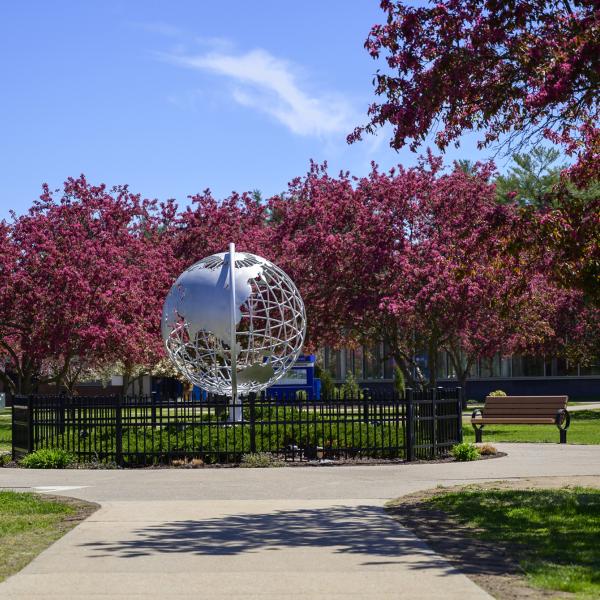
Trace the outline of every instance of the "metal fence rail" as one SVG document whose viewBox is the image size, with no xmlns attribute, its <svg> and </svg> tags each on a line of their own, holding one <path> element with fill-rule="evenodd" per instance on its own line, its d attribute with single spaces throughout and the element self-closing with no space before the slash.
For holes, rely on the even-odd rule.
<svg viewBox="0 0 600 600">
<path fill-rule="evenodd" d="M 320 400 L 281 396 L 251 395 L 239 402 L 244 418 L 238 422 L 228 422 L 227 398 L 212 396 L 202 401 L 178 401 L 149 397 L 16 396 L 13 411 L 13 454 L 15 458 L 41 448 L 63 448 L 83 462 L 114 462 L 122 467 L 166 463 L 178 458 L 200 458 L 209 463 L 237 463 L 245 453 L 269 452 L 290 460 L 369 458 L 414 460 L 435 458 L 447 454 L 451 447 L 462 439 L 462 419 L 460 389 L 437 389 L 422 391 L 407 390 L 405 397 L 392 393 L 377 393 L 366 390 L 352 399 L 339 394 Z"/>
</svg>

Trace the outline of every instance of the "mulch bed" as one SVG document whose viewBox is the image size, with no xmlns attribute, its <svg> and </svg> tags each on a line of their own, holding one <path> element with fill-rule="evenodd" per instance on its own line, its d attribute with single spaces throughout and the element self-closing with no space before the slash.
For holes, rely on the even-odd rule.
<svg viewBox="0 0 600 600">
<path fill-rule="evenodd" d="M 349 458 L 342 458 L 318 460 L 282 460 L 279 466 L 284 467 L 320 467 L 353 466 L 411 465 L 424 464 L 449 463 L 460 462 L 451 456 L 434 459 L 420 460 L 408 462 L 403 459 Z M 165 464 L 125 467 L 133 469 L 169 469 L 176 468 L 180 469 L 203 468 L 217 469 L 242 467 L 239 463 L 218 463 L 216 464 L 205 464 L 197 466 L 187 465 L 176 466 Z M 76 463 L 65 468 L 68 469 L 118 469 L 117 465 L 102 463 Z M 483 455 L 477 460 L 487 460 L 508 456 L 503 452 L 498 452 L 494 455 Z M 2 466 L 6 468 L 23 468 L 16 461 L 11 461 Z"/>
</svg>

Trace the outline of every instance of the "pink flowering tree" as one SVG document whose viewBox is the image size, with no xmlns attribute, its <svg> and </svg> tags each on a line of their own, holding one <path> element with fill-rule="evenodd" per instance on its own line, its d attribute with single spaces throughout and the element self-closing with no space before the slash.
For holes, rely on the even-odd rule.
<svg viewBox="0 0 600 600">
<path fill-rule="evenodd" d="M 238 251 L 260 252 L 263 245 L 263 235 L 268 219 L 267 207 L 261 200 L 258 193 L 235 193 L 220 201 L 216 201 L 209 189 L 204 192 L 190 197 L 191 205 L 184 212 L 177 216 L 174 249 L 177 256 L 181 258 L 186 267 L 211 254 L 227 251 L 229 242 L 234 242 Z"/>
<path fill-rule="evenodd" d="M 514 242 L 517 232 L 524 235 L 519 207 L 510 204 L 498 205 L 496 191 L 490 177 L 493 173 L 490 166 L 476 166 L 471 174 L 457 168 L 447 174 L 439 174 L 415 205 L 411 226 L 417 241 L 409 246 L 408 269 L 391 284 L 392 293 L 383 301 L 398 319 L 409 319 L 412 325 L 429 344 L 430 368 L 430 384 L 435 383 L 436 348 L 447 351 L 458 379 L 464 385 L 470 370 L 478 358 L 491 358 L 496 354 L 524 353 L 552 349 L 557 352 L 563 344 L 564 331 L 570 327 L 582 306 L 582 294 L 576 290 L 562 289 L 553 281 L 550 261 Z M 559 319 L 559 315 L 571 315 L 569 322 Z"/>
<path fill-rule="evenodd" d="M 551 190 L 546 204 L 538 208 L 528 206 L 521 212 L 519 225 L 515 231 L 518 246 L 534 260 L 546 265 L 551 278 L 564 294 L 570 294 L 581 300 L 582 306 L 578 306 L 574 313 L 566 312 L 562 316 L 570 315 L 570 324 L 565 328 L 568 332 L 564 339 L 564 351 L 575 362 L 585 365 L 600 357 L 600 337 L 598 333 L 600 322 L 600 191 L 598 184 L 593 184 L 584 190 L 576 189 L 563 180 Z"/>
<path fill-rule="evenodd" d="M 38 383 L 55 382 L 58 386 L 76 370 L 118 361 L 125 366 L 125 379 L 133 365 L 154 363 L 162 356 L 159 328 L 162 301 L 178 268 L 178 264 L 171 252 L 169 220 L 174 216 L 174 206 L 168 203 L 161 207 L 130 192 L 126 186 L 108 190 L 103 186 L 90 185 L 83 176 L 65 181 L 63 193 L 58 198 L 45 186 L 41 197 L 26 214 L 0 226 L 4 242 L 0 251 L 0 269 L 4 276 L 0 285 L 0 354 L 3 364 L 0 376 L 11 391 L 27 393 Z"/>
<path fill-rule="evenodd" d="M 381 0 L 386 22 L 373 26 L 364 46 L 375 60 L 384 57 L 386 67 L 378 71 L 374 80 L 375 92 L 383 100 L 370 105 L 368 125 L 356 129 L 348 138 L 351 142 L 389 123 L 393 128 L 392 147 L 398 149 L 409 143 L 413 150 L 431 132 L 437 130 L 436 141 L 441 150 L 470 130 L 481 132 L 480 145 L 484 146 L 502 139 L 511 151 L 545 137 L 562 144 L 567 152 L 577 158 L 569 175 L 582 184 L 597 177 L 600 158 L 598 79 L 600 48 L 597 32 L 600 25 L 600 12 L 594 0 L 571 2 L 563 0 L 519 0 L 508 2 L 489 0 L 441 0 L 424 7 L 397 0 Z"/>
<path fill-rule="evenodd" d="M 380 174 L 374 169 L 369 178 L 358 181 L 345 172 L 334 178 L 327 173 L 326 166 L 313 165 L 305 178 L 296 178 L 289 184 L 288 193 L 269 199 L 269 213 L 275 217 L 267 232 L 269 240 L 266 246 L 277 261 L 298 285 L 307 308 L 309 348 L 327 344 L 333 346 L 352 345 L 378 334 L 381 321 L 379 307 L 386 266 L 396 249 L 401 246 L 404 235 L 400 231 L 397 240 L 390 236 L 389 197 L 395 195 L 397 211 L 403 212 L 406 199 L 393 184 L 389 177 Z"/>
<path fill-rule="evenodd" d="M 459 379 L 463 385 L 476 358 L 538 348 L 556 338 L 555 317 L 569 298 L 559 293 L 546 277 L 542 265 L 511 249 L 512 231 L 518 214 L 514 206 L 497 204 L 491 166 L 478 165 L 470 174 L 458 168 L 444 173 L 440 160 L 431 158 L 415 168 L 380 173 L 375 167 L 367 178 L 353 179 L 347 173 L 333 178 L 322 168 L 314 166 L 305 178 L 293 180 L 286 195 L 271 200 L 271 211 L 281 218 L 269 231 L 272 246 L 280 261 L 299 286 L 307 306 L 310 344 L 341 346 L 374 339 L 383 339 L 393 358 L 413 385 L 427 382 L 413 359 L 416 353 L 425 349 L 429 357 L 429 384 L 435 384 L 437 355 L 442 349 L 449 352 Z"/>
</svg>

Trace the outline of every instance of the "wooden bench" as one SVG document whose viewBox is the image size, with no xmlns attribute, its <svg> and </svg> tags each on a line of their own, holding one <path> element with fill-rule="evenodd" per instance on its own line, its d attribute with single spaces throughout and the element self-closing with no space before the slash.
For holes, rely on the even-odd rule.
<svg viewBox="0 0 600 600">
<path fill-rule="evenodd" d="M 570 424 L 570 416 L 566 408 L 569 396 L 487 396 L 483 410 L 477 409 L 472 413 L 471 422 L 475 430 L 475 438 L 478 443 L 482 441 L 482 429 L 485 424 L 524 424 L 531 425 L 554 424 L 558 427 L 560 434 L 560 443 L 567 443 L 567 430 Z"/>
</svg>

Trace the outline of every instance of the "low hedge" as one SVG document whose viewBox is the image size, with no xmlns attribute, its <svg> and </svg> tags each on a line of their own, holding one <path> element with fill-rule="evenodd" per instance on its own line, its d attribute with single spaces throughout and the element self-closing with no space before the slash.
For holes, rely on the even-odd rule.
<svg viewBox="0 0 600 600">
<path fill-rule="evenodd" d="M 377 458 L 397 458 L 403 455 L 403 431 L 401 421 L 362 421 L 359 413 L 354 414 L 353 420 L 319 420 L 319 414 L 300 413 L 296 409 L 266 408 L 255 411 L 255 452 L 283 453 L 287 450 L 293 451 L 293 447 L 314 449 L 321 447 L 326 457 L 335 457 L 340 455 L 363 456 Z M 229 425 L 221 419 L 216 418 L 202 424 L 181 422 L 155 426 L 122 426 L 122 450 L 125 462 L 130 464 L 145 463 L 150 456 L 154 463 L 166 462 L 175 455 L 198 456 L 208 463 L 223 462 L 239 462 L 241 455 L 252 452 L 250 423 Z M 116 427 L 90 422 L 87 428 L 78 430 L 68 426 L 62 434 L 47 441 L 48 445 L 62 448 L 83 460 L 113 461 L 116 453 Z M 249 414 L 245 411 L 244 417 L 248 420 Z"/>
</svg>

